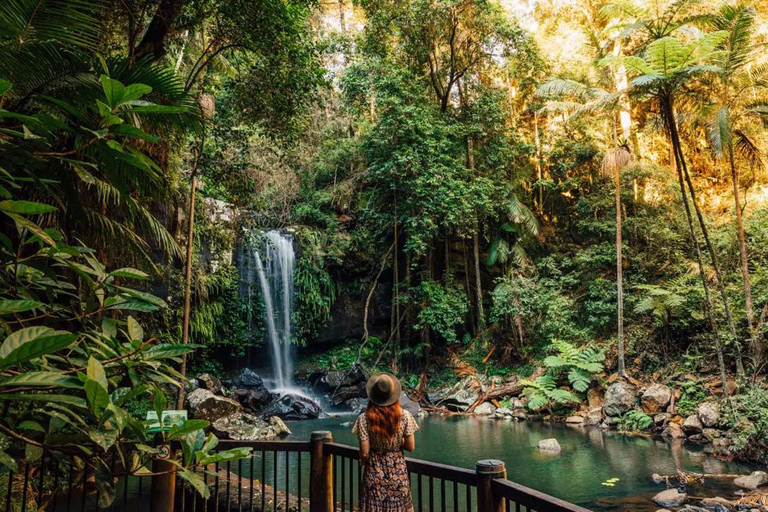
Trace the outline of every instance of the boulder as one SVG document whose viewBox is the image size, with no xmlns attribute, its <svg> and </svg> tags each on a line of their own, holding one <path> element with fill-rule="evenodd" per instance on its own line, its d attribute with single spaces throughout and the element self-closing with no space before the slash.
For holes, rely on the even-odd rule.
<svg viewBox="0 0 768 512">
<path fill-rule="evenodd" d="M 715 439 L 721 437 L 721 431 L 717 429 L 713 428 L 704 428 L 702 431 L 703 436 L 710 442 Z"/>
<path fill-rule="evenodd" d="M 663 412 L 669 404 L 672 397 L 672 393 L 669 387 L 663 384 L 651 384 L 643 393 L 641 399 L 642 409 L 648 414 L 657 414 Z"/>
<path fill-rule="evenodd" d="M 565 423 L 575 425 L 583 425 L 585 422 L 585 418 L 581 416 L 570 416 L 566 418 Z"/>
<path fill-rule="evenodd" d="M 474 412 L 479 415 L 488 416 L 492 415 L 496 412 L 497 408 L 492 403 L 488 402 L 484 402 L 475 408 Z"/>
<path fill-rule="evenodd" d="M 309 380 L 315 390 L 321 393 L 332 393 L 341 386 L 345 376 L 345 372 L 337 370 L 332 370 L 330 371 L 321 371 L 310 375 Z"/>
<path fill-rule="evenodd" d="M 699 418 L 704 427 L 714 427 L 719 423 L 720 417 L 720 409 L 718 404 L 711 402 L 704 402 L 698 407 L 697 412 Z"/>
<path fill-rule="evenodd" d="M 683 423 L 683 428 L 684 432 L 688 435 L 692 435 L 701 434 L 703 427 L 698 415 L 694 414 L 687 417 Z"/>
<path fill-rule="evenodd" d="M 290 435 L 292 433 L 283 420 L 278 417 L 274 416 L 269 418 L 269 422 L 270 426 L 274 429 L 276 436 Z"/>
<path fill-rule="evenodd" d="M 734 503 L 726 499 L 719 497 L 715 497 L 713 498 L 705 498 L 701 500 L 700 504 L 703 508 L 717 512 L 729 512 L 735 507 Z"/>
<path fill-rule="evenodd" d="M 407 396 L 405 392 L 401 392 L 400 401 L 401 409 L 409 411 L 415 418 L 419 415 L 421 411 L 420 405 L 412 400 Z"/>
<path fill-rule="evenodd" d="M 441 405 L 452 411 L 463 412 L 480 399 L 483 391 L 482 387 L 477 379 L 471 376 L 467 376 L 446 392 L 440 404 Z"/>
<path fill-rule="evenodd" d="M 233 380 L 233 387 L 240 389 L 257 390 L 266 390 L 264 383 L 260 376 L 252 370 L 248 368 L 244 368 L 238 376 Z"/>
<path fill-rule="evenodd" d="M 585 424 L 593 426 L 598 425 L 602 421 L 603 417 L 602 407 L 598 406 L 599 407 L 592 407 L 589 411 L 585 420 Z"/>
<path fill-rule="evenodd" d="M 245 441 L 267 439 L 290 434 L 288 427 L 278 418 L 270 418 L 269 422 L 252 414 L 244 413 L 232 415 L 218 419 L 211 423 L 211 428 L 215 434 L 221 438 L 234 440 Z"/>
<path fill-rule="evenodd" d="M 653 473 L 651 476 L 651 480 L 652 480 L 654 484 L 660 484 L 664 482 L 665 480 L 661 475 L 657 473 Z"/>
<path fill-rule="evenodd" d="M 332 394 L 332 401 L 334 405 L 341 405 L 350 400 L 356 398 L 366 398 L 365 386 L 367 381 L 367 376 L 364 369 L 361 365 L 357 364 L 348 372 L 344 376 L 339 386 L 335 388 Z"/>
<path fill-rule="evenodd" d="M 223 386 L 220 380 L 208 373 L 205 373 L 198 376 L 197 378 L 200 388 L 207 390 L 215 394 L 219 394 L 223 391 Z"/>
<path fill-rule="evenodd" d="M 357 414 L 362 413 L 367 408 L 368 400 L 367 398 L 354 398 L 345 402 L 343 405 L 346 408 Z"/>
<path fill-rule="evenodd" d="M 655 495 L 652 499 L 653 502 L 662 507 L 680 507 L 687 499 L 687 493 L 681 493 L 675 488 L 662 491 Z"/>
<path fill-rule="evenodd" d="M 622 415 L 633 408 L 636 401 L 637 389 L 630 383 L 619 381 L 609 386 L 605 395 L 605 404 L 603 409 L 606 416 L 615 417 Z"/>
<path fill-rule="evenodd" d="M 710 512 L 706 509 L 701 507 L 690 505 L 686 505 L 677 512 Z"/>
<path fill-rule="evenodd" d="M 673 439 L 683 439 L 686 437 L 682 427 L 677 423 L 670 423 L 662 433 L 662 436 Z"/>
<path fill-rule="evenodd" d="M 207 420 L 212 423 L 218 419 L 242 413 L 242 407 L 237 401 L 214 394 L 209 390 L 200 388 L 187 395 L 186 402 L 187 408 L 192 418 Z"/>
<path fill-rule="evenodd" d="M 749 475 L 739 477 L 734 480 L 734 484 L 740 487 L 752 490 L 755 490 L 759 487 L 768 483 L 768 473 L 761 471 L 755 471 Z"/>
<path fill-rule="evenodd" d="M 282 419 L 295 420 L 320 418 L 322 411 L 321 407 L 314 401 L 306 397 L 296 394 L 289 393 L 274 401 L 261 410 L 261 417 L 269 417 L 276 416 Z"/>
<path fill-rule="evenodd" d="M 670 413 L 661 413 L 654 415 L 653 419 L 655 427 L 662 430 L 667 427 L 670 421 Z"/>
<path fill-rule="evenodd" d="M 562 450 L 560 445 L 557 439 L 552 438 L 546 439 L 539 441 L 537 446 L 540 451 L 552 453 L 558 453 Z"/>
<path fill-rule="evenodd" d="M 234 398 L 242 405 L 246 408 L 254 411 L 258 411 L 272 401 L 273 395 L 264 387 L 260 389 L 238 389 L 233 392 Z"/>
</svg>

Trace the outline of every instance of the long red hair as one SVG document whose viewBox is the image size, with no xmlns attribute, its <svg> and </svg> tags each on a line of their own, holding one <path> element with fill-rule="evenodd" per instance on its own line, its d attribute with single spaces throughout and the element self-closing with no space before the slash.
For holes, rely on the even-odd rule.
<svg viewBox="0 0 768 512">
<path fill-rule="evenodd" d="M 369 401 L 365 415 L 367 420 L 369 432 L 371 435 L 379 438 L 388 439 L 397 435 L 399 428 L 402 415 L 402 409 L 398 400 L 391 405 L 387 406 L 380 406 Z"/>
</svg>

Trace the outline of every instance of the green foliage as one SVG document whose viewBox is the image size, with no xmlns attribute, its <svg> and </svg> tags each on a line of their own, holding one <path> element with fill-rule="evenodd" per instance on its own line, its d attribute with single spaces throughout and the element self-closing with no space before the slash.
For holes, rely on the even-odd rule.
<svg viewBox="0 0 768 512">
<path fill-rule="evenodd" d="M 557 387 L 557 380 L 552 374 L 545 374 L 532 381 L 528 380 L 521 381 L 528 399 L 527 406 L 531 411 L 538 411 L 545 408 L 551 412 L 558 406 L 565 406 L 579 404 L 580 398 L 570 391 L 563 389 Z"/>
<path fill-rule="evenodd" d="M 604 370 L 605 350 L 591 347 L 578 348 L 571 344 L 560 340 L 552 340 L 552 349 L 558 353 L 544 358 L 544 365 L 555 375 L 560 375 L 565 373 L 568 380 L 575 390 L 583 393 L 587 391 L 596 373 L 600 373 Z"/>
<path fill-rule="evenodd" d="M 681 415 L 686 416 L 694 413 L 702 401 L 703 402 L 710 395 L 704 387 L 703 383 L 697 380 L 687 380 L 680 385 L 682 392 L 680 397 L 676 402 L 676 411 Z"/>
<path fill-rule="evenodd" d="M 734 435 L 731 439 L 731 449 L 743 459 L 753 461 L 760 464 L 768 464 L 768 391 L 762 387 L 752 386 L 743 393 L 730 398 L 730 403 L 721 403 L 722 424 L 732 430 Z"/>
<path fill-rule="evenodd" d="M 418 291 L 418 300 L 423 304 L 418 316 L 418 321 L 414 328 L 418 330 L 428 327 L 438 334 L 448 343 L 454 343 L 458 341 L 456 332 L 457 326 L 463 324 L 464 318 L 468 311 L 468 303 L 465 291 L 451 284 L 444 286 L 436 282 L 427 280 L 422 282 L 421 287 Z"/>
<path fill-rule="evenodd" d="M 294 314 L 294 321 L 301 331 L 297 333 L 298 341 L 303 344 L 321 328 L 330 317 L 332 307 L 336 298 L 336 287 L 328 270 L 329 261 L 334 257 L 333 249 L 329 249 L 328 244 L 333 242 L 322 236 L 321 232 L 304 228 L 299 232 L 301 247 L 294 277 L 296 289 L 296 308 Z"/>
<path fill-rule="evenodd" d="M 618 426 L 620 430 L 629 431 L 642 431 L 648 429 L 653 423 L 653 418 L 641 411 L 637 410 L 631 410 L 618 418 Z"/>
</svg>

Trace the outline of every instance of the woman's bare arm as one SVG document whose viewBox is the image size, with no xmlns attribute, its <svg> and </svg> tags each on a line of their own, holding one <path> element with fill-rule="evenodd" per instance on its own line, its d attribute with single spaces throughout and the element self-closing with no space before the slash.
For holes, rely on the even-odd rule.
<svg viewBox="0 0 768 512">
<path fill-rule="evenodd" d="M 403 443 L 400 447 L 405 451 L 412 452 L 415 448 L 415 436 L 412 434 L 406 437 L 405 436 Z"/>
<path fill-rule="evenodd" d="M 370 450 L 370 446 L 369 441 L 360 440 L 360 462 L 362 466 L 366 466 L 368 461 Z"/>
</svg>

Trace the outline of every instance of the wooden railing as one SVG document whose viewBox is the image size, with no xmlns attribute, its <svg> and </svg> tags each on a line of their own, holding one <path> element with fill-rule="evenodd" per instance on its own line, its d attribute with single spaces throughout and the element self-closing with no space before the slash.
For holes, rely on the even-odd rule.
<svg viewBox="0 0 768 512">
<path fill-rule="evenodd" d="M 119 461 L 112 460 L 112 471 L 115 481 L 115 499 L 107 508 L 100 508 L 92 474 L 87 468 L 79 469 L 65 460 L 44 457 L 37 464 L 26 466 L 22 474 L 0 478 L 0 510 L 25 512 L 36 510 L 45 502 L 51 512 L 87 512 L 105 510 L 113 512 L 354 512 L 358 509 L 362 473 L 358 448 L 333 442 L 330 432 L 313 432 L 309 441 L 221 441 L 219 448 L 249 447 L 253 450 L 250 458 L 219 464 L 206 468 L 203 478 L 210 491 L 210 497 L 203 498 L 180 479 L 128 475 L 121 471 Z M 415 512 L 590 512 L 583 508 L 507 480 L 504 463 L 496 460 L 478 460 L 475 470 L 466 469 L 407 457 Z M 13 498 L 7 490 L 14 487 Z"/>
</svg>

